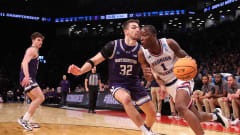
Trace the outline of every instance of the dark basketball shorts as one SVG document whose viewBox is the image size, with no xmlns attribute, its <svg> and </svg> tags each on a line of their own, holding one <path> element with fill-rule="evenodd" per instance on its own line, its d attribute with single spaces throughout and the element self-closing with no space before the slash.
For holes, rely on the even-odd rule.
<svg viewBox="0 0 240 135">
<path fill-rule="evenodd" d="M 22 87 L 24 88 L 24 93 L 27 93 L 34 89 L 34 88 L 39 87 L 38 82 L 37 84 L 36 80 L 32 80 L 30 77 L 30 84 L 26 86 Z"/>
<path fill-rule="evenodd" d="M 143 87 L 142 87 L 140 83 L 138 84 L 129 84 L 117 83 L 113 83 L 115 84 L 111 84 L 111 88 L 110 90 L 114 98 L 118 101 L 115 97 L 115 93 L 119 90 L 122 89 L 128 92 L 130 95 L 133 101 L 135 101 L 135 104 L 139 106 L 143 105 L 145 103 L 149 102 L 151 99 L 149 95 L 147 93 L 146 89 Z"/>
</svg>

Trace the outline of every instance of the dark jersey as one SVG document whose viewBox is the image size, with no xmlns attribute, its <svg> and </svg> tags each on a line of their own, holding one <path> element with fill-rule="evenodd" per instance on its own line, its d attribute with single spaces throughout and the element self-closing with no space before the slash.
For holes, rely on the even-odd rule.
<svg viewBox="0 0 240 135">
<path fill-rule="evenodd" d="M 38 57 L 33 59 L 28 63 L 29 76 L 29 78 L 30 76 L 33 81 L 36 81 L 36 76 L 38 68 L 39 62 L 39 58 Z M 20 77 L 20 83 L 22 81 L 25 76 L 23 70 L 21 66 Z"/>
<path fill-rule="evenodd" d="M 108 43 L 101 51 L 101 52 L 104 57 L 104 58 L 109 60 L 109 77 L 110 85 L 114 83 L 127 83 L 125 84 L 131 83 L 140 82 L 140 77 L 141 69 L 140 64 L 138 61 L 138 52 L 140 48 L 140 44 L 139 46 L 138 42 L 136 46 L 128 46 L 123 39 L 119 39 Z"/>
</svg>

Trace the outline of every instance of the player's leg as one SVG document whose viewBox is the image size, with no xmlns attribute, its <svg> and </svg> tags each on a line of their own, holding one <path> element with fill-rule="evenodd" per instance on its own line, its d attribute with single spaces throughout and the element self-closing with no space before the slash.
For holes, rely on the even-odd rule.
<svg viewBox="0 0 240 135">
<path fill-rule="evenodd" d="M 155 112 L 157 112 L 156 116 L 161 116 L 162 104 L 162 100 L 160 98 L 160 87 L 157 87 L 156 91 L 157 97 L 157 111 Z"/>
<path fill-rule="evenodd" d="M 154 106 L 152 102 L 153 101 L 149 101 L 145 103 L 140 106 L 139 106 L 142 111 L 146 114 L 146 120 L 145 122 L 147 127 L 150 129 L 154 123 L 156 119 L 155 116 L 156 118 L 156 111 L 154 110 Z"/>
<path fill-rule="evenodd" d="M 144 122 L 140 114 L 136 109 L 132 102 L 131 96 L 130 95 L 125 89 L 121 88 L 119 89 L 114 93 L 114 97 L 122 104 L 126 112 L 132 121 L 139 127 L 144 124 Z"/>
<path fill-rule="evenodd" d="M 28 95 L 30 98 L 33 97 L 33 99 L 31 99 L 32 101 L 27 111 L 30 115 L 31 117 L 42 102 L 43 102 L 45 98 L 43 94 L 41 89 L 39 88 L 41 87 L 37 87 L 33 89 L 28 93 Z"/>
<path fill-rule="evenodd" d="M 151 91 L 152 103 L 154 104 L 154 108 L 156 112 L 158 108 L 157 107 L 157 98 L 156 87 L 151 87 Z"/>
<path fill-rule="evenodd" d="M 28 130 L 32 130 L 32 128 L 30 124 L 29 123 L 30 118 L 32 117 L 34 113 L 37 108 L 44 100 L 44 96 L 40 88 L 41 87 L 38 87 L 34 88 L 32 90 L 28 91 L 27 95 L 31 98 L 32 101 L 28 108 L 27 112 L 25 114 L 22 118 L 18 119 L 18 123 L 24 127 L 24 128 Z"/>
<path fill-rule="evenodd" d="M 200 124 L 200 121 L 198 116 L 188 108 L 190 107 L 194 107 L 192 104 L 192 100 L 191 97 L 187 91 L 183 89 L 178 89 L 176 93 L 175 101 L 176 105 L 175 104 L 177 112 L 178 110 L 179 115 L 183 117 L 188 123 L 189 125 L 192 129 L 196 135 L 204 135 L 204 132 Z M 197 114 L 198 112 L 195 107 Z"/>
</svg>

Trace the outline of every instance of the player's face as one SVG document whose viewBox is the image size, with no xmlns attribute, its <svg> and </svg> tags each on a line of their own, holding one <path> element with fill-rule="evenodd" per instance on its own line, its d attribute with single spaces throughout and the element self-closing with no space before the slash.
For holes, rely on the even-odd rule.
<svg viewBox="0 0 240 135">
<path fill-rule="evenodd" d="M 36 47 L 41 48 L 43 41 L 43 39 L 39 37 L 36 38 L 32 40 L 33 43 Z"/>
<path fill-rule="evenodd" d="M 141 43 L 145 49 L 148 49 L 151 45 L 152 39 L 153 41 L 153 36 L 149 31 L 147 28 L 143 27 L 141 30 Z"/>
<path fill-rule="evenodd" d="M 140 28 L 138 24 L 134 22 L 131 23 L 130 24 L 129 22 L 128 27 L 125 31 L 126 36 L 128 36 L 132 39 L 135 40 L 139 40 L 140 36 Z"/>
<path fill-rule="evenodd" d="M 231 77 L 228 77 L 228 80 L 227 81 L 229 86 L 233 85 L 234 81 L 235 80 Z"/>
<path fill-rule="evenodd" d="M 202 76 L 202 82 L 203 84 L 207 84 L 208 83 L 208 79 L 205 75 L 203 78 Z"/>
</svg>

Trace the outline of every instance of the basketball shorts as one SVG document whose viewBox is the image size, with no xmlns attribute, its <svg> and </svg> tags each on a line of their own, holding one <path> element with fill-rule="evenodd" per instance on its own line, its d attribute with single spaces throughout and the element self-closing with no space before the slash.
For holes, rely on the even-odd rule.
<svg viewBox="0 0 240 135">
<path fill-rule="evenodd" d="M 151 98 L 147 93 L 146 89 L 144 87 L 143 88 L 139 82 L 139 84 L 137 83 L 133 84 L 135 83 L 128 84 L 120 83 L 115 83 L 110 85 L 111 87 L 111 89 L 110 90 L 114 98 L 118 101 L 115 97 L 115 93 L 119 90 L 121 89 L 124 90 L 129 93 L 132 99 L 135 103 L 136 105 L 140 106 L 144 104 L 145 103 L 149 102 L 151 99 Z"/>
<path fill-rule="evenodd" d="M 176 92 L 181 89 L 182 89 L 188 92 L 191 97 L 192 94 L 194 85 L 194 81 L 193 80 L 187 81 L 182 81 L 178 79 L 175 81 L 176 82 L 168 86 L 166 84 L 166 89 L 167 91 L 172 97 L 175 103 Z"/>
<path fill-rule="evenodd" d="M 40 86 L 37 84 L 39 83 L 35 82 L 37 81 L 30 78 L 30 84 L 26 86 L 22 87 L 24 88 L 24 93 L 28 93 L 29 92 L 33 89 Z"/>
</svg>

